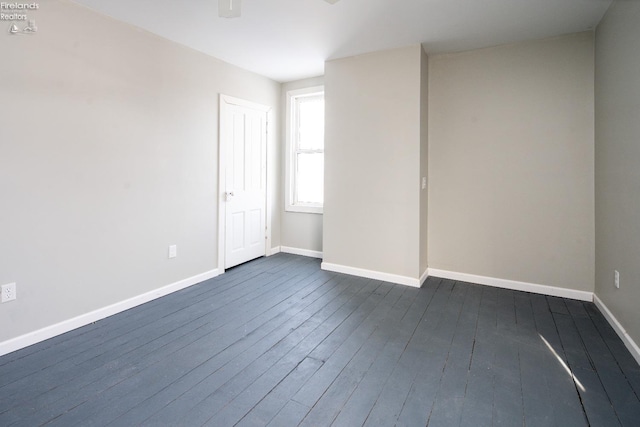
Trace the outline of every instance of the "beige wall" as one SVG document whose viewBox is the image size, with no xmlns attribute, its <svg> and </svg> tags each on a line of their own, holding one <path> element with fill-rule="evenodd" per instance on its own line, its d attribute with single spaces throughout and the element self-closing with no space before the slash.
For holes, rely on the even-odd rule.
<svg viewBox="0 0 640 427">
<path fill-rule="evenodd" d="M 596 294 L 611 311 L 636 343 L 640 343 L 640 317 L 638 307 L 640 297 L 640 201 L 640 2 L 618 1 L 613 4 L 596 30 L 596 144 L 595 155 L 596 197 L 596 275 L 595 286 Z M 614 289 L 613 276 L 615 268 L 620 272 L 620 289 Z"/>
<path fill-rule="evenodd" d="M 429 150 L 428 143 L 428 58 L 424 50 L 421 50 L 420 100 L 420 179 L 427 178 L 427 187 L 422 190 L 422 182 L 420 182 L 420 206 L 419 229 L 420 237 L 419 248 L 420 252 L 419 267 L 419 274 L 423 275 L 426 271 L 428 267 L 428 184 L 429 180 L 428 171 L 428 154 Z"/>
<path fill-rule="evenodd" d="M 592 292 L 594 288 L 594 90 L 594 50 L 592 33 L 581 33 L 576 35 L 447 55 L 431 56 L 429 62 L 429 268 Z"/>
<path fill-rule="evenodd" d="M 282 222 L 281 225 L 281 245 L 285 247 L 307 250 L 318 252 L 322 252 L 322 233 L 323 215 L 319 214 L 291 212 L 284 211 L 284 198 L 280 204 Z M 282 85 L 281 111 L 283 112 L 281 122 L 282 129 L 285 129 L 286 94 L 288 91 L 317 86 L 322 86 L 324 82 L 323 76 L 286 83 Z M 285 187 L 285 169 L 284 164 L 281 170 L 281 188 Z M 283 131 L 281 146 L 285 155 L 284 150 L 286 146 L 285 136 Z M 282 155 L 282 162 L 286 161 L 284 155 Z"/>
<path fill-rule="evenodd" d="M 325 136 L 325 195 L 323 243 L 324 261 L 328 263 L 413 278 L 419 276 L 419 225 L 420 203 L 419 197 L 420 153 L 420 84 L 421 46 L 404 48 L 330 61 L 325 64 L 325 91 L 326 113 Z"/>
<path fill-rule="evenodd" d="M 0 34 L 0 99 L 0 198 L 0 284 L 18 282 L 18 300 L 0 306 L 0 324 L 12 327 L 0 329 L 0 342 L 217 268 L 218 97 L 222 93 L 274 107 L 277 124 L 281 85 L 66 2 L 43 0 L 37 13 L 38 33 L 29 37 Z M 278 159 L 277 145 L 279 126 L 272 128 L 271 155 Z M 279 208 L 274 213 L 274 245 L 279 245 Z M 167 260 L 168 244 L 178 245 L 178 258 Z M 278 170 L 270 178 L 279 179 Z"/>
</svg>

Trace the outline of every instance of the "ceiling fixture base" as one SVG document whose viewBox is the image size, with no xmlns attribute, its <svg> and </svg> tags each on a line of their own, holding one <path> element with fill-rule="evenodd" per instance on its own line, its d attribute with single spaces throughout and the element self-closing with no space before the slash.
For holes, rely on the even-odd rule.
<svg viewBox="0 0 640 427">
<path fill-rule="evenodd" d="M 235 18 L 240 17 L 241 13 L 241 0 L 218 0 L 218 13 L 219 17 L 228 18 Z"/>
</svg>

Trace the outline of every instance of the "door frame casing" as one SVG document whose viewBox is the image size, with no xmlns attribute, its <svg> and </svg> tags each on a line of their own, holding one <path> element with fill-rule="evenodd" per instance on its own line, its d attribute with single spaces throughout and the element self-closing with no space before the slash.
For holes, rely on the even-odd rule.
<svg viewBox="0 0 640 427">
<path fill-rule="evenodd" d="M 226 180 L 226 138 L 228 130 L 226 127 L 224 118 L 230 113 L 229 106 L 233 105 L 253 109 L 266 113 L 265 158 L 266 165 L 265 182 L 265 233 L 266 237 L 265 242 L 265 254 L 267 257 L 270 253 L 272 236 L 271 229 L 271 195 L 272 191 L 269 176 L 270 171 L 269 162 L 269 139 L 272 134 L 270 127 L 272 123 L 272 109 L 271 107 L 223 94 L 220 94 L 219 100 L 218 129 L 218 215 L 218 270 L 220 275 L 225 272 L 226 236 L 226 207 L 225 202 Z"/>
</svg>

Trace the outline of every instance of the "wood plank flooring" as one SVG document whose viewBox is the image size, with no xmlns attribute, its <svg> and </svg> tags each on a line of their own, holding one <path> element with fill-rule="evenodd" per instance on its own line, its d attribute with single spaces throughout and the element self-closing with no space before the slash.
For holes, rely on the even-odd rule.
<svg viewBox="0 0 640 427">
<path fill-rule="evenodd" d="M 322 271 L 318 260 L 280 253 L 228 270 L 224 275 L 17 352 L 0 357 L 0 426 L 9 426 L 343 426 L 640 426 L 640 368 L 594 304 L 432 278 L 420 289 Z"/>
</svg>

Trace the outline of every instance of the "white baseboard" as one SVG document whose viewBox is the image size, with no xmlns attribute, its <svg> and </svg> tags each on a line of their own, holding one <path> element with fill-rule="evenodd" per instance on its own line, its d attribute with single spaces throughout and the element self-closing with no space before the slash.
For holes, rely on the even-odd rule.
<svg viewBox="0 0 640 427">
<path fill-rule="evenodd" d="M 4 355 L 73 330 L 148 302 L 204 281 L 218 276 L 218 268 L 177 282 L 105 307 L 81 315 L 61 322 L 23 335 L 0 343 L 0 356 Z"/>
<path fill-rule="evenodd" d="M 266 254 L 267 257 L 281 252 L 281 247 L 279 246 L 275 246 L 277 247 L 272 247 L 274 248 L 267 249 Z"/>
<path fill-rule="evenodd" d="M 640 364 L 640 348 L 630 336 L 622 325 L 598 296 L 594 294 L 594 302 L 603 315 L 616 332 L 632 355 L 638 364 Z"/>
<path fill-rule="evenodd" d="M 419 282 L 419 287 L 423 287 L 422 286 L 428 277 L 429 275 L 429 269 L 427 268 L 420 277 Z"/>
<path fill-rule="evenodd" d="M 324 262 L 320 266 L 324 270 L 352 275 L 362 277 L 385 281 L 387 282 L 416 287 L 420 287 L 420 283 L 419 279 L 405 276 L 397 275 L 376 271 L 330 263 Z"/>
<path fill-rule="evenodd" d="M 323 253 L 319 251 L 315 251 L 311 250 L 296 248 L 284 246 L 280 246 L 280 251 L 286 253 L 298 255 L 310 257 L 322 259 L 323 255 Z"/>
<path fill-rule="evenodd" d="M 585 301 L 592 302 L 594 297 L 593 292 L 582 291 L 532 283 L 509 280 L 449 271 L 429 268 L 421 275 L 419 279 L 376 271 L 330 263 L 323 262 L 320 267 L 325 270 L 385 281 L 415 287 L 421 287 L 427 278 L 427 277 L 432 276 L 507 289 L 522 291 Z M 284 248 L 282 252 L 287 252 Z"/>
<path fill-rule="evenodd" d="M 489 277 L 429 268 L 428 275 L 443 278 L 479 284 L 501 288 L 528 292 L 540 294 L 567 298 L 591 302 L 593 301 L 593 293 L 589 292 L 538 284 Z"/>
</svg>

